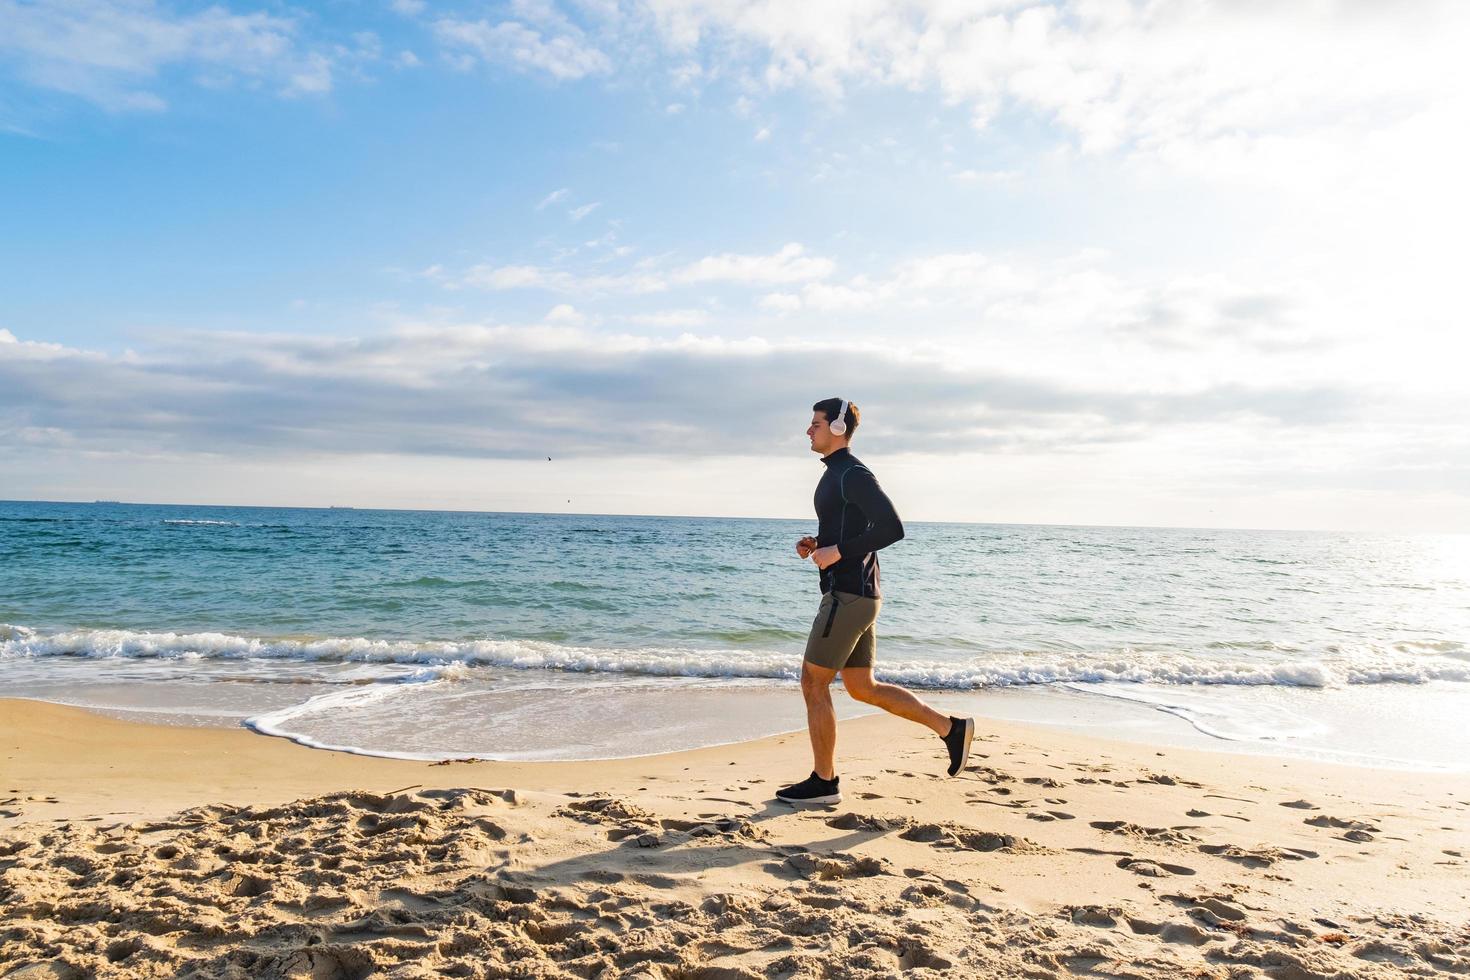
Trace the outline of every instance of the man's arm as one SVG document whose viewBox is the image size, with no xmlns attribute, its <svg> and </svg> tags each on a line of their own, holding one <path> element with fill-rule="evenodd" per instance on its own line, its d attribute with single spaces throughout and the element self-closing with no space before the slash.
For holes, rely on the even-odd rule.
<svg viewBox="0 0 1470 980">
<path fill-rule="evenodd" d="M 856 555 L 879 550 L 902 539 L 906 535 L 902 523 L 891 501 L 881 488 L 872 473 L 864 467 L 855 466 L 844 474 L 842 489 L 845 499 L 857 505 L 868 519 L 868 526 L 861 535 L 837 543 L 844 556 Z"/>
</svg>

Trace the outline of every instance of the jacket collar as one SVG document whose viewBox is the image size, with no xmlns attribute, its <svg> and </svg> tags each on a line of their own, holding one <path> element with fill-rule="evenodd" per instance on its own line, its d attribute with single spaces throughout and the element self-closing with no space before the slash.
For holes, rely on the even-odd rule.
<svg viewBox="0 0 1470 980">
<path fill-rule="evenodd" d="M 822 462 L 829 468 L 846 460 L 851 457 L 850 447 L 843 447 L 822 458 Z"/>
</svg>

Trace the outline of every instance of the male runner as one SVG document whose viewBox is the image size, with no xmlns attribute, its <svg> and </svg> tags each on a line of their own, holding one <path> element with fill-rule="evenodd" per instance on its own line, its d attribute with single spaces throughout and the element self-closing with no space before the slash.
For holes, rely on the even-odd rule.
<svg viewBox="0 0 1470 980">
<path fill-rule="evenodd" d="M 842 800 L 834 764 L 836 722 L 829 685 L 840 671 L 846 691 L 854 698 L 928 727 L 943 739 L 949 754 L 948 774 L 953 777 L 966 766 L 975 727 L 972 718 L 945 717 L 900 686 L 874 682 L 875 623 L 881 606 L 877 550 L 904 538 L 904 528 L 892 504 L 868 468 L 850 453 L 849 444 L 859 423 L 858 407 L 839 398 L 817 401 L 807 433 L 812 451 L 821 454 L 826 470 L 818 483 L 814 501 L 818 519 L 818 535 L 804 537 L 795 545 L 798 557 L 811 559 L 821 571 L 822 600 L 807 643 L 801 678 L 815 767 L 809 778 L 778 790 L 777 799 L 796 804 L 833 804 Z"/>
</svg>

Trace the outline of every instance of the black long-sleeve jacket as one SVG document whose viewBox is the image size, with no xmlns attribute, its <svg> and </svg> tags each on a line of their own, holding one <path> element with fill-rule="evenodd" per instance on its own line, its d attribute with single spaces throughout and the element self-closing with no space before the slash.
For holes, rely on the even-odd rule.
<svg viewBox="0 0 1470 980">
<path fill-rule="evenodd" d="M 823 458 L 826 469 L 816 488 L 814 501 L 818 522 L 817 546 L 838 545 L 842 558 L 821 572 L 821 591 L 825 593 L 834 590 L 881 599 L 879 566 L 876 551 L 905 537 L 903 526 L 890 500 L 880 487 L 871 471 L 845 447 Z"/>
</svg>

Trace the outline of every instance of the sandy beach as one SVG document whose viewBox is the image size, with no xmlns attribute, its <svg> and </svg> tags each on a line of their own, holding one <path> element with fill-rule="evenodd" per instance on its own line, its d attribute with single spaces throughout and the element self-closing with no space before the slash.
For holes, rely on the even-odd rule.
<svg viewBox="0 0 1470 980">
<path fill-rule="evenodd" d="M 244 731 L 152 726 L 34 701 L 0 700 L 0 975 L 8 977 L 845 977 L 849 976 L 1366 977 L 1458 975 L 1470 972 L 1466 910 L 1470 895 L 1470 779 L 1152 748 L 982 720 L 971 770 L 946 780 L 932 737 L 888 716 L 842 723 L 843 804 L 799 811 L 770 799 L 781 777 L 802 774 L 808 753 L 803 732 L 731 746 L 611 762 L 430 764 L 322 752 Z"/>
</svg>

